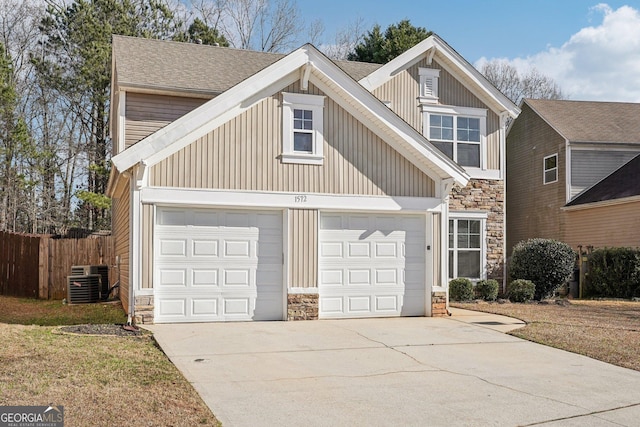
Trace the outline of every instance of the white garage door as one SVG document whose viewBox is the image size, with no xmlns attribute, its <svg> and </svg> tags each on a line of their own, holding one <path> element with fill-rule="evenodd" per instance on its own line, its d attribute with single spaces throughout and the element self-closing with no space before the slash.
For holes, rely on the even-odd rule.
<svg viewBox="0 0 640 427">
<path fill-rule="evenodd" d="M 154 289 L 155 308 L 154 321 L 159 323 L 243 320 L 281 320 L 283 316 L 282 243 L 282 216 L 280 212 L 270 212 L 198 209 L 158 208 L 154 244 L 155 248 Z"/>
<path fill-rule="evenodd" d="M 413 215 L 323 214 L 321 218 L 320 236 L 319 317 L 326 318 L 399 316 L 416 316 L 425 314 L 425 216 Z"/>
</svg>

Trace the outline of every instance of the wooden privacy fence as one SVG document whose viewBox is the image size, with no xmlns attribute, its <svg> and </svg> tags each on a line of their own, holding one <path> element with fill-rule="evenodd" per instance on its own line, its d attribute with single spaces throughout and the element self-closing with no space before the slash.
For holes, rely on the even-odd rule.
<svg viewBox="0 0 640 427">
<path fill-rule="evenodd" d="M 79 239 L 60 239 L 44 235 L 27 235 L 4 232 L 0 232 L 0 294 L 9 296 L 30 297 L 45 299 L 62 299 L 67 297 L 67 278 L 73 265 L 109 265 L 109 283 L 114 284 L 117 274 L 115 267 L 115 248 L 113 236 L 95 236 Z"/>
</svg>

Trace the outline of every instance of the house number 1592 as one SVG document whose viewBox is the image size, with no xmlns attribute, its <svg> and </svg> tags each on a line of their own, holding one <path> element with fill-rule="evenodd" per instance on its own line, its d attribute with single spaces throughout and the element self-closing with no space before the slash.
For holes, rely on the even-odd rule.
<svg viewBox="0 0 640 427">
<path fill-rule="evenodd" d="M 306 203 L 307 201 L 307 196 L 305 195 L 298 195 L 294 196 L 294 202 L 297 203 Z"/>
</svg>

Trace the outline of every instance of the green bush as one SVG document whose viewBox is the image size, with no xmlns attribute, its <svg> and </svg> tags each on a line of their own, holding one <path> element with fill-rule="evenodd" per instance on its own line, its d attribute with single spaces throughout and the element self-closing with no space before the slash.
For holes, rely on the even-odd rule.
<svg viewBox="0 0 640 427">
<path fill-rule="evenodd" d="M 549 239 L 536 238 L 521 242 L 514 247 L 510 265 L 510 274 L 513 279 L 526 279 L 532 281 L 535 285 L 535 299 L 540 300 L 553 294 L 553 292 L 566 282 L 571 275 L 575 266 L 576 254 L 570 246 L 564 243 Z"/>
<path fill-rule="evenodd" d="M 469 279 L 465 278 L 457 278 L 449 281 L 449 295 L 451 300 L 456 301 L 468 301 L 474 298 L 473 284 Z"/>
<path fill-rule="evenodd" d="M 640 250 L 628 248 L 606 248 L 593 251 L 589 256 L 588 267 L 587 285 L 585 289 L 585 294 L 589 296 L 620 298 L 631 298 L 640 296 Z"/>
<path fill-rule="evenodd" d="M 532 281 L 524 279 L 519 279 L 511 281 L 507 288 L 507 294 L 509 298 L 512 302 L 526 302 L 532 299 L 534 296 L 536 289 L 535 285 Z"/>
<path fill-rule="evenodd" d="M 499 288 L 498 282 L 494 279 L 490 279 L 486 280 L 482 280 L 477 283 L 475 287 L 475 293 L 477 297 L 486 301 L 494 301 L 497 299 Z"/>
</svg>

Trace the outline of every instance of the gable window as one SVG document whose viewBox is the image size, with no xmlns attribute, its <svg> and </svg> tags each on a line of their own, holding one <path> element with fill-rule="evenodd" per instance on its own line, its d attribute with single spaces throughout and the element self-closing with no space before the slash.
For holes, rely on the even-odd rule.
<svg viewBox="0 0 640 427">
<path fill-rule="evenodd" d="M 486 110 L 456 107 L 422 106 L 426 113 L 425 128 L 425 134 L 430 141 L 448 157 L 464 167 L 480 168 L 484 165 L 482 149 L 486 135 Z"/>
<path fill-rule="evenodd" d="M 453 218 L 449 220 L 449 278 L 465 277 L 472 279 L 481 279 L 483 274 L 482 267 L 484 264 L 484 252 L 483 237 L 484 223 L 485 219 L 481 217 L 470 217 L 462 218 Z"/>
<path fill-rule="evenodd" d="M 555 183 L 558 179 L 558 157 L 557 153 L 550 156 L 545 157 L 543 161 L 543 166 L 544 170 L 543 181 L 544 184 Z"/>
<path fill-rule="evenodd" d="M 283 93 L 283 135 L 281 159 L 283 163 L 322 164 L 323 158 L 323 122 L 324 96 L 293 93 Z"/>
</svg>

